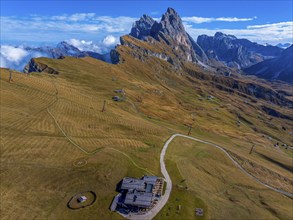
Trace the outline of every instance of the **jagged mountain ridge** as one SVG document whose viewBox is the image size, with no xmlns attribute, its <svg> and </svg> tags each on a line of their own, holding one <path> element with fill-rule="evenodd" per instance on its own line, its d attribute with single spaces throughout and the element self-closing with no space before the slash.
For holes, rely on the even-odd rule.
<svg viewBox="0 0 293 220">
<path fill-rule="evenodd" d="M 154 56 L 167 61 L 173 65 L 177 71 L 182 67 L 182 62 L 191 62 L 199 64 L 204 68 L 228 75 L 232 74 L 229 70 L 225 71 L 219 71 L 223 66 L 222 62 L 229 67 L 236 67 L 239 69 L 248 67 L 266 59 L 279 56 L 282 49 L 278 47 L 269 45 L 265 46 L 251 42 L 245 39 L 238 39 L 232 35 L 228 35 L 218 32 L 212 37 L 205 35 L 199 36 L 196 43 L 186 31 L 179 15 L 174 9 L 168 8 L 165 14 L 163 14 L 161 20 L 157 22 L 149 16 L 145 14 L 137 21 L 133 25 L 129 35 L 137 39 L 145 41 L 154 44 L 155 41 L 166 43 L 165 44 L 172 49 L 168 51 L 164 49 L 159 52 L 155 51 L 150 51 L 143 47 L 146 56 Z M 80 57 L 89 56 L 104 61 L 116 64 L 122 62 L 121 58 L 116 49 L 112 50 L 109 54 L 103 55 L 89 51 L 82 51 L 66 42 L 60 42 L 55 49 L 49 47 L 43 48 L 34 48 L 31 50 L 36 50 L 41 52 L 51 54 L 47 57 L 57 58 L 65 56 Z M 126 45 L 130 47 L 135 47 L 135 44 L 130 45 L 129 41 L 125 41 L 121 36 L 120 41 L 121 45 Z M 33 65 L 28 65 L 25 69 L 26 73 L 30 69 Z M 289 77 L 277 77 L 280 79 L 285 79 Z M 139 60 L 141 58 L 134 54 Z"/>
<path fill-rule="evenodd" d="M 147 54 L 156 56 L 169 62 L 174 65 L 178 69 L 180 65 L 178 60 L 192 62 L 200 64 L 206 68 L 217 67 L 213 69 L 218 70 L 221 62 L 228 67 L 239 69 L 241 69 L 249 67 L 265 60 L 278 57 L 282 53 L 283 49 L 279 47 L 270 45 L 265 46 L 245 39 L 239 39 L 232 35 L 228 35 L 218 32 L 213 36 L 200 35 L 195 42 L 190 35 L 186 32 L 181 19 L 177 12 L 173 8 L 168 8 L 166 13 L 162 15 L 160 22 L 156 21 L 147 15 L 143 15 L 139 20 L 135 22 L 129 35 L 143 41 L 154 42 L 152 39 L 163 42 L 172 47 L 175 57 L 171 57 L 164 53 L 159 54 L 148 51 Z M 116 51 L 111 51 L 114 56 L 113 63 L 119 63 L 119 56 Z M 125 44 L 126 41 L 121 38 L 121 44 Z M 288 77 L 279 77 L 279 79 L 285 79 Z M 129 47 L 129 42 L 127 44 Z"/>
<path fill-rule="evenodd" d="M 181 47 L 183 54 L 184 58 L 188 61 L 196 61 L 195 53 L 194 51 L 191 43 L 186 32 L 181 19 L 177 12 L 173 9 L 168 7 L 167 11 L 162 17 L 160 22 L 155 22 L 151 28 L 150 33 L 151 36 L 157 40 L 163 40 L 169 45 L 171 45 L 177 50 Z"/>
<path fill-rule="evenodd" d="M 197 44 L 204 50 L 206 54 L 210 59 L 214 59 L 223 62 L 227 65 L 231 67 L 235 67 L 239 69 L 243 68 L 248 67 L 269 58 L 273 58 L 279 56 L 283 50 L 278 47 L 269 45 L 267 46 L 261 45 L 250 41 L 246 39 L 239 39 L 232 35 L 224 34 L 220 32 L 216 32 L 214 36 L 200 35 L 197 39 Z"/>
<path fill-rule="evenodd" d="M 291 83 L 293 83 L 293 45 L 291 45 L 291 46 L 284 50 L 279 57 L 271 59 L 269 59 L 254 65 L 248 68 L 244 69 L 244 72 L 263 78 L 271 80 L 280 80 L 285 81 Z"/>
<path fill-rule="evenodd" d="M 58 58 L 61 56 L 83 57 L 89 56 L 100 60 L 107 61 L 109 61 L 105 58 L 109 55 L 105 54 L 100 54 L 96 52 L 90 51 L 82 51 L 80 50 L 76 47 L 70 44 L 65 41 L 62 41 L 55 46 L 57 47 L 40 47 L 34 48 L 28 47 L 24 48 L 29 51 L 35 51 L 47 54 L 49 58 Z"/>
<path fill-rule="evenodd" d="M 154 21 L 151 17 L 144 15 L 141 17 L 139 21 L 136 21 L 129 35 L 138 39 L 142 40 L 146 40 L 151 37 L 159 41 L 163 41 L 174 49 L 174 53 L 178 53 L 179 58 L 183 59 L 187 61 L 194 62 L 200 61 L 207 62 L 207 58 L 203 51 L 185 30 L 184 26 L 180 17 L 178 13 L 172 8 L 168 8 L 165 14 L 162 15 L 160 22 Z"/>
<path fill-rule="evenodd" d="M 137 37 L 129 35 L 122 36 L 120 39 L 121 45 L 117 46 L 115 50 L 112 51 L 112 59 L 116 63 L 125 63 L 129 62 L 129 58 L 124 54 L 126 53 L 135 59 L 145 63 L 146 62 L 154 57 L 158 58 L 169 63 L 168 65 L 179 74 L 189 73 L 191 76 L 213 81 L 214 84 L 220 89 L 227 91 L 232 91 L 236 89 L 239 92 L 243 94 L 251 95 L 257 98 L 269 100 L 269 101 L 283 105 L 288 101 L 278 101 L 283 97 L 274 91 L 270 91 L 256 83 L 243 83 L 241 79 L 232 77 L 231 75 L 238 75 L 232 70 L 227 75 L 216 77 L 215 76 L 211 77 L 209 74 L 219 75 L 220 70 L 210 70 L 206 68 L 201 68 L 209 71 L 203 71 L 209 75 L 201 74 L 197 71 L 189 70 L 191 69 L 200 67 L 197 62 L 191 62 L 185 57 L 182 59 L 176 47 L 182 46 L 185 50 L 187 45 L 191 44 L 192 39 L 185 31 L 182 24 L 178 18 L 178 14 L 172 9 L 168 9 L 166 13 L 162 17 L 161 22 L 154 22 L 154 23 L 150 31 L 150 36 L 145 36 Z M 134 28 L 145 26 L 140 24 L 146 22 L 145 20 L 146 16 L 143 16 L 139 21 L 134 24 Z M 232 38 L 236 38 L 235 36 L 230 36 Z M 175 41 L 177 37 L 179 40 Z M 187 69 L 186 66 L 190 66 Z"/>
<path fill-rule="evenodd" d="M 149 16 L 145 14 L 139 19 L 139 20 L 134 23 L 131 30 L 130 35 L 138 39 L 144 40 L 142 39 L 144 39 L 150 35 L 150 31 L 152 26 L 155 22 L 155 20 Z"/>
<path fill-rule="evenodd" d="M 96 52 L 90 51 L 82 51 L 80 50 L 76 47 L 70 44 L 65 41 L 61 41 L 63 42 L 58 43 L 56 47 L 40 47 L 36 48 L 26 47 L 25 50 L 33 52 L 39 52 L 45 56 L 46 57 L 57 59 L 64 58 L 65 56 L 69 56 L 78 58 L 87 57 L 87 56 L 100 60 L 111 63 L 110 53 L 106 54 L 100 54 Z M 38 68 L 34 65 L 34 61 L 32 58 L 24 68 L 23 71 L 24 73 L 35 72 L 40 72 L 46 70 L 43 68 Z"/>
</svg>

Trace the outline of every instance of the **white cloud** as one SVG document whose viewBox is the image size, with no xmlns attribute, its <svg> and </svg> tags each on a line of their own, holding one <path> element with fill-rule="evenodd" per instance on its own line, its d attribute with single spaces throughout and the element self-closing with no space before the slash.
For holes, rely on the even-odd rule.
<svg viewBox="0 0 293 220">
<path fill-rule="evenodd" d="M 2 55 L 0 55 L 0 67 L 7 68 L 8 68 L 8 66 L 6 61 Z"/>
<path fill-rule="evenodd" d="M 69 15 L 69 20 L 72 21 L 82 21 L 93 18 L 94 16 L 95 18 L 95 13 L 76 13 L 78 14 L 74 14 L 70 16 Z"/>
<path fill-rule="evenodd" d="M 91 51 L 99 53 L 101 53 L 103 50 L 100 46 L 92 41 L 88 41 L 76 39 L 69 39 L 71 40 L 67 40 L 66 42 L 72 45 L 77 48 L 81 51 Z"/>
<path fill-rule="evenodd" d="M 234 22 L 249 21 L 251 21 L 257 18 L 255 15 L 254 17 L 250 18 L 245 18 L 229 17 L 223 17 L 215 18 L 215 21 L 219 21 Z"/>
<path fill-rule="evenodd" d="M 17 70 L 22 71 L 24 67 L 29 61 L 32 57 L 33 58 L 44 56 L 48 57 L 48 55 L 38 52 L 28 51 L 24 49 L 19 47 L 15 47 L 7 45 L 1 45 L 0 48 L 1 53 L 0 56 L 0 66 L 2 67 L 11 68 Z"/>
<path fill-rule="evenodd" d="M 73 22 L 79 21 L 83 21 L 90 20 L 94 18 L 96 14 L 94 13 L 74 13 L 76 14 L 69 15 L 65 14 L 61 15 L 53 16 L 47 18 L 42 16 L 35 16 L 38 17 L 38 20 L 48 20 L 65 21 L 75 21 Z"/>
<path fill-rule="evenodd" d="M 197 17 L 193 16 L 195 17 L 183 17 L 182 20 L 186 22 L 189 22 L 197 24 L 209 22 L 213 21 L 212 20 L 212 18 Z"/>
<path fill-rule="evenodd" d="M 124 16 L 115 17 L 105 16 L 96 16 L 95 13 L 78 13 L 80 14 L 64 15 L 60 15 L 48 17 L 33 15 L 29 17 L 22 18 L 10 17 L 4 16 L 0 17 L 1 23 L 1 27 L 2 39 L 4 37 L 8 39 L 19 37 L 24 37 L 24 35 L 30 36 L 30 38 L 44 38 L 39 35 L 47 36 L 47 33 L 54 32 L 55 34 L 50 35 L 51 40 L 54 36 L 56 38 L 63 34 L 71 35 L 82 34 L 96 34 L 96 36 L 100 36 L 104 37 L 110 34 L 116 33 L 125 34 L 130 32 L 131 27 L 133 23 L 137 18 L 130 17 Z M 35 35 L 31 35 L 32 32 Z"/>
<path fill-rule="evenodd" d="M 103 44 L 108 47 L 108 46 L 112 46 L 118 44 L 118 39 L 116 38 L 112 35 L 110 35 L 106 36 L 103 40 Z"/>
<path fill-rule="evenodd" d="M 105 31 L 109 33 L 120 32 L 130 32 L 132 25 L 138 18 L 129 17 L 125 16 L 114 17 L 106 16 L 101 16 L 94 18 L 94 21 L 98 23 L 103 29 L 103 31 Z"/>
<path fill-rule="evenodd" d="M 250 21 L 256 19 L 257 17 L 246 18 L 228 17 L 220 17 L 216 18 L 212 17 L 201 17 L 193 16 L 191 17 L 182 17 L 182 19 L 184 22 L 188 22 L 197 24 L 204 23 L 208 23 L 217 21 L 232 22 Z"/>
<path fill-rule="evenodd" d="M 49 52 L 42 52 L 37 51 L 32 47 L 24 47 L 23 45 L 16 47 L 8 45 L 0 45 L 0 52 L 1 50 L 0 59 L 0 67 L 4 67 L 14 69 L 19 71 L 23 71 L 25 65 L 29 62 L 31 58 L 43 57 L 47 57 L 52 58 L 52 54 Z M 112 35 L 108 35 L 102 40 L 96 42 L 77 39 L 73 38 L 65 41 L 77 48 L 81 51 L 89 51 L 96 52 L 102 54 L 108 53 L 118 42 L 118 38 Z"/>
<path fill-rule="evenodd" d="M 53 16 L 49 19 L 54 20 L 58 20 L 63 21 L 68 19 L 68 16 L 66 15 L 59 15 L 57 16 Z"/>
<path fill-rule="evenodd" d="M 28 54 L 28 52 L 21 48 L 16 48 L 11 46 L 5 45 L 4 45 L 0 47 L 1 53 L 1 57 L 5 57 L 6 59 L 7 60 L 11 62 L 15 62 L 17 63 L 21 61 L 23 57 L 27 56 Z"/>
<path fill-rule="evenodd" d="M 251 25 L 246 27 L 249 29 L 256 29 L 271 28 L 279 28 L 277 29 L 284 28 L 292 28 L 293 24 L 293 22 L 291 21 L 287 22 L 282 22 L 270 24 L 256 25 Z"/>
<path fill-rule="evenodd" d="M 84 51 L 91 51 L 99 53 L 108 53 L 113 47 L 119 43 L 119 38 L 112 35 L 108 35 L 102 40 L 96 42 L 83 40 L 72 38 L 74 39 L 66 40 L 66 42 L 78 48 L 79 50 Z"/>
</svg>

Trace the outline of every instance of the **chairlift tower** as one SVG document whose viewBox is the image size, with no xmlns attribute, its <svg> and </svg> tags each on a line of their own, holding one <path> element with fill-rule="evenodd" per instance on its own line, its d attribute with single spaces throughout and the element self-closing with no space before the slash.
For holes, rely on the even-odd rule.
<svg viewBox="0 0 293 220">
<path fill-rule="evenodd" d="M 106 109 L 106 100 L 104 100 L 102 111 L 103 113 Z"/>
<path fill-rule="evenodd" d="M 9 77 L 9 83 L 13 82 L 12 81 L 12 71 L 13 70 L 9 69 L 9 74 L 10 72 Z"/>
<path fill-rule="evenodd" d="M 191 133 L 192 126 L 189 126 L 188 137 Z"/>
</svg>

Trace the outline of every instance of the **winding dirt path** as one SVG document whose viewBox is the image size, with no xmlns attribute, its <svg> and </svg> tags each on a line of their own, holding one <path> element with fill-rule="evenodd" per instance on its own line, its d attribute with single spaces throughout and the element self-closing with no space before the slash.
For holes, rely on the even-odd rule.
<svg viewBox="0 0 293 220">
<path fill-rule="evenodd" d="M 151 175 L 155 175 L 155 174 L 146 168 L 140 166 L 127 154 L 117 149 L 109 147 L 110 148 L 99 148 L 95 150 L 91 151 L 86 150 L 86 149 L 79 145 L 69 137 L 66 133 L 62 128 L 58 122 L 58 121 L 55 116 L 54 116 L 50 110 L 50 106 L 51 107 L 59 100 L 58 96 L 59 92 L 56 85 L 54 81 L 52 79 L 52 83 L 55 89 L 54 97 L 55 99 L 53 102 L 46 107 L 48 114 L 51 116 L 59 130 L 60 130 L 66 139 L 73 145 L 87 155 L 93 155 L 100 151 L 105 150 L 109 150 L 114 151 L 125 156 L 125 157 L 129 159 L 132 164 L 139 169 L 140 169 L 146 172 Z M 3 142 L 1 137 L 1 143 Z"/>
<path fill-rule="evenodd" d="M 218 145 L 199 139 L 184 135 L 180 134 L 174 134 L 166 141 L 161 152 L 160 157 L 160 161 L 161 171 L 165 179 L 166 184 L 166 188 L 165 193 L 161 198 L 161 199 L 153 209 L 152 209 L 147 213 L 143 215 L 131 215 L 123 216 L 129 219 L 138 220 L 149 220 L 155 217 L 159 212 L 166 204 L 170 196 L 172 188 L 172 182 L 169 174 L 166 168 L 165 162 L 164 160 L 166 152 L 167 149 L 169 145 L 173 140 L 176 137 L 181 137 L 190 139 L 199 142 L 215 147 L 224 152 L 229 159 L 243 172 L 257 182 L 266 187 L 272 190 L 282 194 L 291 198 L 293 198 L 293 194 L 277 189 L 266 184 L 261 181 L 249 173 L 238 164 L 229 154 L 225 149 Z"/>
</svg>

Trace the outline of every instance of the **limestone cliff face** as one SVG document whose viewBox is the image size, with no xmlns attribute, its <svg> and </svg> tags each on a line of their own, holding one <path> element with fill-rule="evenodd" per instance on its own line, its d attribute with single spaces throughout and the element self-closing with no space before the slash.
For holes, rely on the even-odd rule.
<svg viewBox="0 0 293 220">
<path fill-rule="evenodd" d="M 181 19 L 177 12 L 173 9 L 168 7 L 167 11 L 162 17 L 160 22 L 155 22 L 152 27 L 150 31 L 150 35 L 154 38 L 159 41 L 165 41 L 168 45 L 172 47 L 181 55 L 181 59 L 192 62 L 196 61 L 196 56 L 191 43 L 186 32 Z"/>
<path fill-rule="evenodd" d="M 31 59 L 29 63 L 25 66 L 23 71 L 24 73 L 39 72 L 43 72 L 51 74 L 59 74 L 59 72 L 52 68 L 47 66 L 48 65 L 46 65 L 38 62 L 34 59 Z"/>
<path fill-rule="evenodd" d="M 122 62 L 121 56 L 120 56 L 119 52 L 115 49 L 114 49 L 110 51 L 110 55 L 111 63 L 114 64 L 118 64 Z"/>
<path fill-rule="evenodd" d="M 142 40 L 150 36 L 150 31 L 152 26 L 155 22 L 156 21 L 149 16 L 144 14 L 140 19 L 133 24 L 131 31 L 129 35 L 141 40 Z"/>
<path fill-rule="evenodd" d="M 173 65 L 175 69 L 179 69 L 179 67 L 175 61 L 174 63 L 174 54 L 170 54 L 170 51 L 166 50 L 166 51 L 160 49 L 156 47 L 156 43 L 158 44 L 158 42 L 153 42 L 153 43 L 150 48 L 146 46 L 147 42 L 141 43 L 143 42 L 139 40 L 128 35 L 127 35 L 120 38 L 120 46 L 116 47 L 115 49 L 111 51 L 111 59 L 113 64 L 119 64 L 123 62 L 124 61 L 119 51 L 121 48 L 126 47 L 131 49 L 131 56 L 144 62 L 147 59 L 151 57 L 155 57 L 168 62 L 172 64 Z"/>
<path fill-rule="evenodd" d="M 210 63 L 209 62 L 209 59 L 207 55 L 206 55 L 204 51 L 197 43 L 198 42 L 195 42 L 191 36 L 187 33 L 187 35 L 192 46 L 193 50 L 196 54 L 196 58 L 206 64 Z"/>
<path fill-rule="evenodd" d="M 143 40 L 151 44 L 152 44 L 154 39 L 155 40 L 164 44 L 173 50 L 172 53 L 177 57 L 176 60 L 165 54 L 160 54 L 152 52 L 148 49 L 148 54 L 165 60 L 171 61 L 175 68 L 179 68 L 181 62 L 192 62 L 196 63 L 199 61 L 206 63 L 208 62 L 208 58 L 200 47 L 191 37 L 185 30 L 184 26 L 180 17 L 178 13 L 172 8 L 168 8 L 165 14 L 161 18 L 160 22 L 154 21 L 150 16 L 144 15 L 137 21 L 134 24 L 129 35 L 140 40 Z M 112 51 L 112 62 L 117 63 L 117 54 Z M 125 45 L 122 39 L 121 45 Z M 116 62 L 113 62 L 114 59 Z M 130 46 L 129 44 L 126 46 Z"/>
</svg>

